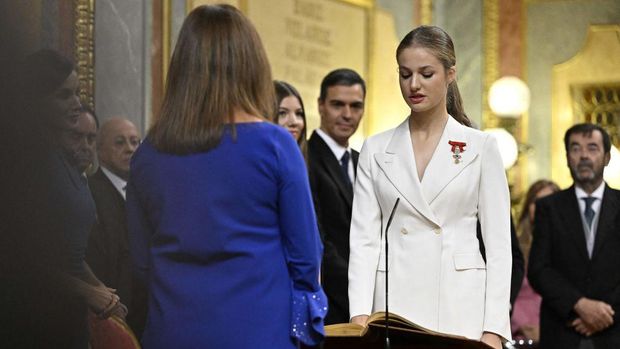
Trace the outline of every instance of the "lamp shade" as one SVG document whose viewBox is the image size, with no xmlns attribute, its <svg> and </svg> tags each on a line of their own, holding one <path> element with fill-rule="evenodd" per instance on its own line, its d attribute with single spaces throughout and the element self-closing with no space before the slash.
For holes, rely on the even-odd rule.
<svg viewBox="0 0 620 349">
<path fill-rule="evenodd" d="M 517 118 L 528 110 L 530 103 L 530 92 L 528 86 L 519 78 L 512 76 L 507 76 L 501 78 L 494 82 L 490 88 L 488 97 L 489 105 L 494 114 L 500 117 Z"/>
<path fill-rule="evenodd" d="M 504 169 L 508 170 L 516 163 L 518 156 L 518 145 L 515 139 L 509 132 L 502 128 L 490 128 L 485 130 L 485 132 L 490 133 L 496 139 L 502 160 Z"/>
</svg>

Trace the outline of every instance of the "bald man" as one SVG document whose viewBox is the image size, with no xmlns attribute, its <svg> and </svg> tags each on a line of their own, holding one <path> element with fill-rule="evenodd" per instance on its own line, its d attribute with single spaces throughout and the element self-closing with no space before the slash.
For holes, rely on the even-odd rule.
<svg viewBox="0 0 620 349">
<path fill-rule="evenodd" d="M 132 276 L 125 208 L 125 189 L 129 174 L 129 167 L 130 161 L 140 142 L 140 135 L 135 125 L 129 120 L 114 116 L 101 125 L 97 138 L 97 150 L 100 167 L 89 179 L 89 186 L 97 208 L 97 222 L 90 236 L 86 259 L 96 276 L 109 287 L 117 289 L 117 293 L 128 308 L 127 322 L 139 337 L 144 324 L 146 304 L 144 287 L 138 283 Z"/>
</svg>

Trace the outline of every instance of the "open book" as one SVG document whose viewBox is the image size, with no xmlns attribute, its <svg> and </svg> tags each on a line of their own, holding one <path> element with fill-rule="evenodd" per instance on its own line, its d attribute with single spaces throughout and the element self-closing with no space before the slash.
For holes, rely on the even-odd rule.
<svg viewBox="0 0 620 349">
<path fill-rule="evenodd" d="M 327 337 L 351 337 L 355 336 L 360 337 L 364 336 L 369 329 L 369 327 L 385 327 L 385 312 L 376 312 L 371 315 L 368 320 L 366 326 L 353 323 L 344 323 L 329 325 L 325 326 L 325 332 Z M 399 315 L 393 313 L 389 313 L 389 327 L 392 328 L 404 329 L 419 332 L 442 335 L 442 334 L 425 328 L 410 321 Z"/>
<path fill-rule="evenodd" d="M 492 348 L 481 342 L 461 336 L 443 333 L 431 330 L 418 325 L 403 317 L 390 312 L 388 316 L 390 336 L 393 342 L 405 344 L 408 343 L 413 344 L 430 345 L 434 348 L 462 348 L 483 349 Z M 371 315 L 368 320 L 366 326 L 352 323 L 344 323 L 329 325 L 325 326 L 326 344 L 333 343 L 334 348 L 345 348 L 343 340 L 351 339 L 361 348 L 359 340 L 353 340 L 357 338 L 362 341 L 371 342 L 379 342 L 379 337 L 383 338 L 385 325 L 385 312 L 376 312 Z M 333 346 L 327 345 L 324 348 L 330 348 Z"/>
</svg>

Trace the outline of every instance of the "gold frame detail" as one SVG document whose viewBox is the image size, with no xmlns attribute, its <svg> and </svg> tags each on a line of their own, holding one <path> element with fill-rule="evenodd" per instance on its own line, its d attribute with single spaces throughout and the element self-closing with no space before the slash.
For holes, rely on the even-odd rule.
<svg viewBox="0 0 620 349">
<path fill-rule="evenodd" d="M 170 61 L 171 39 L 171 22 L 172 18 L 171 13 L 171 0 L 162 0 L 162 24 L 161 22 L 162 33 L 162 86 L 165 91 L 167 73 Z"/>
<path fill-rule="evenodd" d="M 484 20 L 483 24 L 484 60 L 484 76 L 482 96 L 482 129 L 487 128 L 498 127 L 499 121 L 493 114 L 488 103 L 488 92 L 491 86 L 499 77 L 499 7 L 498 0 L 484 0 L 483 7 L 483 16 Z"/>
<path fill-rule="evenodd" d="M 94 67 L 94 0 L 75 0 L 75 10 L 74 14 L 75 18 L 74 24 L 75 28 L 75 46 L 74 53 L 79 83 L 79 93 L 81 101 L 94 109 L 95 102 L 94 95 L 95 80 Z"/>
<path fill-rule="evenodd" d="M 366 8 L 374 8 L 375 4 L 375 0 L 339 0 L 339 1 L 353 5 Z"/>
<path fill-rule="evenodd" d="M 433 1 L 431 0 L 421 0 L 420 9 L 420 19 L 421 25 L 431 25 L 433 17 L 432 18 Z"/>
</svg>

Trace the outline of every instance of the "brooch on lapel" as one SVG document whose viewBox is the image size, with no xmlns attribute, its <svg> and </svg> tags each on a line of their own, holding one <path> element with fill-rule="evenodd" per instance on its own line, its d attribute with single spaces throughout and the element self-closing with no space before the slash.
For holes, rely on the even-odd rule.
<svg viewBox="0 0 620 349">
<path fill-rule="evenodd" d="M 447 143 L 452 146 L 451 147 L 451 151 L 453 154 L 454 163 L 456 164 L 460 163 L 461 159 L 461 157 L 460 153 L 464 152 L 465 150 L 466 143 L 465 142 L 451 141 L 451 140 Z"/>
</svg>

